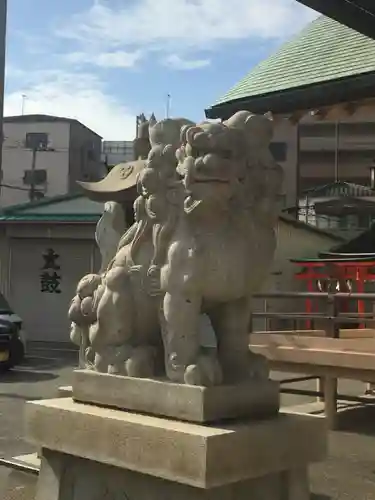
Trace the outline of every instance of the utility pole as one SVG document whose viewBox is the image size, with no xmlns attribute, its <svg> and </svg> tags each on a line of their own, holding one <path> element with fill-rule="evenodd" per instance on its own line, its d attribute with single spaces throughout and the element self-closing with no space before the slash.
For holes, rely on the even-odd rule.
<svg viewBox="0 0 375 500">
<path fill-rule="evenodd" d="M 3 139 L 3 124 L 4 102 L 5 72 L 5 64 L 6 42 L 6 35 L 7 13 L 7 0 L 0 0 L 0 185 L 3 178 L 2 161 Z M 0 195 L 1 193 L 1 185 L 0 187 Z"/>
<path fill-rule="evenodd" d="M 31 172 L 30 187 L 29 198 L 32 203 L 35 199 L 35 190 L 36 192 L 35 185 L 35 177 L 36 161 L 36 157 L 38 149 L 34 144 L 32 151 L 32 157 Z"/>
</svg>

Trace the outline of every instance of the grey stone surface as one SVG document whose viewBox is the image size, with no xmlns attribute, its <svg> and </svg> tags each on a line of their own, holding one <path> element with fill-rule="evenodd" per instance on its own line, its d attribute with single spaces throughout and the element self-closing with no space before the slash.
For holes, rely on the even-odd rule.
<svg viewBox="0 0 375 500">
<path fill-rule="evenodd" d="M 35 500 L 37 488 L 37 476 L 24 473 L 17 470 L 8 470 L 1 472 L 0 495 L 1 500 Z"/>
<path fill-rule="evenodd" d="M 240 384 L 232 386 L 219 386 L 205 387 L 177 384 L 167 381 L 109 375 L 87 370 L 75 370 L 73 384 L 73 400 L 107 406 L 144 413 L 175 418 L 195 422 L 211 422 L 226 419 L 249 417 L 268 417 L 277 414 L 279 407 L 279 383 L 268 380 L 247 380 Z"/>
<path fill-rule="evenodd" d="M 307 486 L 307 474 L 303 468 L 287 472 L 270 474 L 263 477 L 235 483 L 212 489 L 200 489 L 187 485 L 180 484 L 131 471 L 121 469 L 66 455 L 48 450 L 44 450 L 41 473 L 38 486 L 38 493 L 37 500 L 131 500 L 135 499 L 150 500 L 163 500 L 172 498 L 183 500 L 308 500 L 309 496 L 305 494 Z"/>
<path fill-rule="evenodd" d="M 150 148 L 147 160 L 116 167 L 101 181 L 86 187 L 86 193 L 94 199 L 100 194 L 102 199 L 121 201 L 118 197 L 122 191 L 125 200 L 131 190 L 137 188 L 137 197 L 134 204 L 135 223 L 120 239 L 116 254 L 97 274 L 84 277 L 79 283 L 69 311 L 69 317 L 72 322 L 71 339 L 81 346 L 81 363 L 99 372 L 142 378 L 156 378 L 164 373 L 169 380 L 182 384 L 204 386 L 236 384 L 248 379 L 268 379 L 268 366 L 264 357 L 248 353 L 248 329 L 253 294 L 259 290 L 268 275 L 276 246 L 276 230 L 283 176 L 282 168 L 275 162 L 269 149 L 273 131 L 272 121 L 265 116 L 240 111 L 221 123 L 204 122 L 196 125 L 188 120 L 177 118 L 145 122 Z M 218 347 L 208 356 L 202 345 L 201 330 L 205 330 L 204 343 Z M 100 242 L 104 255 L 109 254 L 105 246 L 116 247 L 104 236 Z M 202 328 L 202 314 L 211 321 Z M 207 339 L 211 326 L 216 339 Z M 109 226 L 113 225 L 113 214 L 108 212 Z"/>
<path fill-rule="evenodd" d="M 211 426 L 194 424 L 77 403 L 70 399 L 59 398 L 54 400 L 27 403 L 26 408 L 26 435 L 35 445 L 87 459 L 201 488 L 210 488 L 295 468 L 323 459 L 326 453 L 326 429 L 324 419 L 315 416 L 285 415 L 262 421 L 244 420 L 236 423 Z"/>
<path fill-rule="evenodd" d="M 58 396 L 61 397 L 71 397 L 73 391 L 72 386 L 60 386 L 58 389 Z"/>
</svg>

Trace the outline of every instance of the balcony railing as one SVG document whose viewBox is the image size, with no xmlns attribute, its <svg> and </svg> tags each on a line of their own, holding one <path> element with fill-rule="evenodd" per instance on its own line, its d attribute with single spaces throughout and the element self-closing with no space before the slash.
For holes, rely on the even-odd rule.
<svg viewBox="0 0 375 500">
<path fill-rule="evenodd" d="M 346 136 L 342 137 L 339 137 L 338 148 L 341 151 L 366 151 L 375 149 L 375 137 L 373 136 L 358 137 L 350 136 Z M 323 151 L 332 152 L 336 150 L 336 142 L 335 137 L 300 137 L 300 149 L 303 151 Z"/>
</svg>

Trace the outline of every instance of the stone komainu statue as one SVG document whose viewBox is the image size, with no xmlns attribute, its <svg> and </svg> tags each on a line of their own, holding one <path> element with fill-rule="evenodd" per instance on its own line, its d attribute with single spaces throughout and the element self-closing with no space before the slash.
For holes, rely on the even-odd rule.
<svg viewBox="0 0 375 500">
<path fill-rule="evenodd" d="M 150 150 L 147 159 L 117 167 L 101 182 L 83 186 L 90 197 L 105 196 L 107 200 L 119 201 L 129 189 L 137 189 L 137 197 L 134 203 L 135 222 L 120 239 L 115 256 L 101 274 L 85 276 L 79 284 L 69 312 L 72 323 L 71 339 L 81 345 L 82 361 L 85 366 L 98 371 L 138 377 L 166 376 L 170 381 L 199 385 L 235 383 L 250 377 L 268 377 L 267 365 L 263 358 L 250 352 L 248 348 L 248 328 L 251 310 L 251 299 L 266 277 L 276 248 L 275 228 L 278 215 L 278 202 L 282 180 L 282 170 L 275 162 L 269 150 L 269 144 L 272 137 L 272 123 L 268 118 L 241 111 L 222 123 L 205 122 L 197 126 L 188 120 L 168 119 L 151 124 L 149 128 Z M 208 316 L 215 332 L 217 349 L 208 352 L 201 347 L 199 327 L 202 313 Z"/>
</svg>

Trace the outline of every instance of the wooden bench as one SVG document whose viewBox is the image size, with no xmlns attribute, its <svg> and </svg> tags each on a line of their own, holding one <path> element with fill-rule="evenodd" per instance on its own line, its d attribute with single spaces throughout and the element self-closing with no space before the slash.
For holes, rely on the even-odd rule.
<svg viewBox="0 0 375 500">
<path fill-rule="evenodd" d="M 337 420 L 337 380 L 341 378 L 361 381 L 375 384 L 375 329 L 364 329 L 362 330 L 340 330 L 340 338 L 326 338 L 325 330 L 311 330 L 303 331 L 251 333 L 250 338 L 250 346 L 252 351 L 263 355 L 269 360 L 271 369 L 275 371 L 306 374 L 315 376 L 323 381 L 323 396 L 325 404 L 325 414 L 330 428 L 335 428 Z"/>
</svg>

